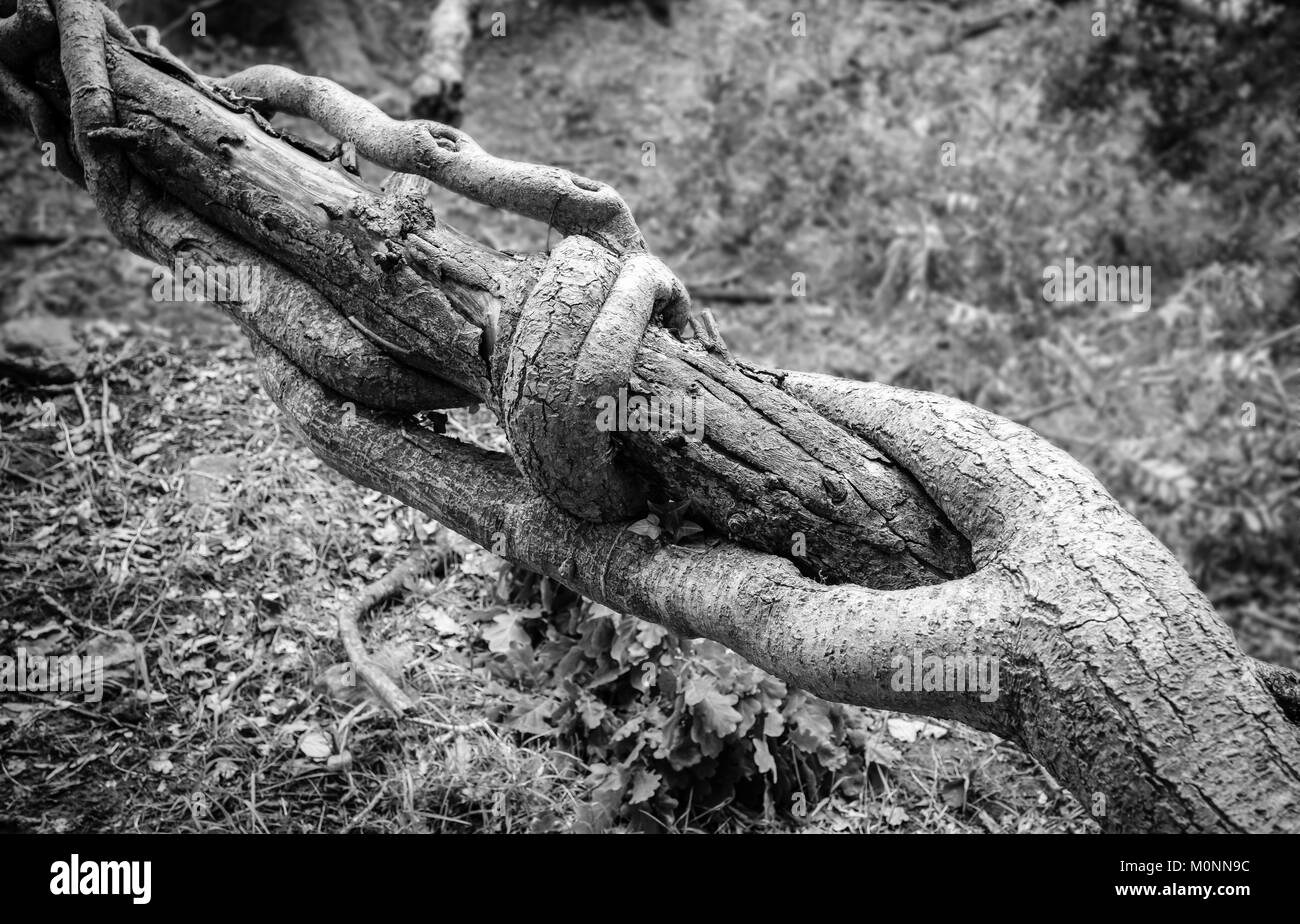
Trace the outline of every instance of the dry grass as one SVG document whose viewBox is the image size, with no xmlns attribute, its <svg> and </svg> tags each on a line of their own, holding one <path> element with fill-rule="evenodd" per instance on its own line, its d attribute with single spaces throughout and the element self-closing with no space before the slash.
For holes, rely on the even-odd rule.
<svg viewBox="0 0 1300 924">
<path fill-rule="evenodd" d="M 516 693 L 495 675 L 481 630 L 501 600 L 502 582 L 484 567 L 468 543 L 457 543 L 429 576 L 371 617 L 368 642 L 377 657 L 395 665 L 418 703 L 413 718 L 397 725 L 374 701 L 337 681 L 344 657 L 334 634 L 334 610 L 404 557 L 415 535 L 427 539 L 433 523 L 329 471 L 295 442 L 259 391 L 249 353 L 223 318 L 202 307 L 156 308 L 126 285 L 117 294 L 137 320 L 100 325 L 109 370 L 79 388 L 86 404 L 107 385 L 112 457 L 97 414 L 84 421 L 76 391 L 11 392 L 3 406 L 3 547 L 0 562 L 0 648 L 103 654 L 109 670 L 103 703 L 27 696 L 0 702 L 0 815 L 8 826 L 42 831 L 491 831 L 580 830 L 591 822 L 588 769 L 563 743 L 523 737 L 504 723 Z M 1085 825 L 1078 807 L 1018 752 L 983 736 L 947 726 L 943 738 L 921 737 L 863 778 L 845 778 L 802 819 L 684 808 L 669 830 L 1073 830 Z M 500 438 L 488 421 L 460 416 L 452 423 L 485 443 Z M 867 720 L 887 738 L 883 713 Z"/>
</svg>

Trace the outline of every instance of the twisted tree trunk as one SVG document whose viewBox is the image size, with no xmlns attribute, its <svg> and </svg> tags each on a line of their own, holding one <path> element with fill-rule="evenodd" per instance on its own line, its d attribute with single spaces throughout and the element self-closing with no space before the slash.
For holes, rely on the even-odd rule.
<svg viewBox="0 0 1300 924">
<path fill-rule="evenodd" d="M 514 459 L 431 433 L 405 412 L 483 402 L 503 410 L 501 358 L 519 339 L 540 278 L 579 278 L 570 256 L 497 254 L 441 223 L 401 179 L 384 195 L 342 168 L 354 154 L 551 223 L 565 234 L 598 244 L 617 271 L 644 255 L 644 241 L 621 199 L 605 185 L 556 170 L 497 160 L 456 130 L 431 123 L 395 123 L 334 85 L 262 68 L 214 87 L 147 40 L 143 48 L 92 0 L 58 0 L 58 35 L 33 0 L 23 0 L 17 16 L 0 21 L 0 91 L 26 114 L 39 138 L 77 153 L 59 166 L 88 187 L 113 231 L 130 247 L 163 263 L 257 264 L 264 274 L 256 297 L 228 308 L 252 339 L 268 392 L 315 452 L 346 475 L 428 512 L 454 529 L 611 607 L 729 645 L 772 673 L 829 699 L 960 720 L 1019 742 L 1073 789 L 1107 829 L 1300 832 L 1300 761 L 1294 675 L 1247 659 L 1177 561 L 1074 460 L 1024 428 L 956 400 L 872 384 L 756 368 L 734 361 L 720 344 L 655 326 L 637 332 L 627 386 L 646 396 L 696 395 L 704 404 L 708 436 L 698 444 L 654 431 L 618 434 L 613 459 L 671 498 L 691 497 L 711 532 L 702 542 L 668 547 L 613 523 L 590 522 L 563 510 Z M 999 690 L 899 684 L 897 660 L 915 655 L 946 661 L 992 657 L 1001 668 Z M 277 137 L 241 98 L 313 118 L 344 143 L 336 152 L 311 152 Z M 585 311 L 598 287 L 561 285 L 563 306 Z M 532 370 L 547 384 L 549 354 Z M 596 331 L 604 314 L 582 321 Z"/>
</svg>

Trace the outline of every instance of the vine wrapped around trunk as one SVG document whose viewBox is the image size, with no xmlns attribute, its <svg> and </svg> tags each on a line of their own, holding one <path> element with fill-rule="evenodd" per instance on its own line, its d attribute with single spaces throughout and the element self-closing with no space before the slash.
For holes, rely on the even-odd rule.
<svg viewBox="0 0 1300 924">
<path fill-rule="evenodd" d="M 495 159 L 457 129 L 429 122 L 397 122 L 334 84 L 271 67 L 212 82 L 191 73 L 145 32 L 143 44 L 94 0 L 56 0 L 57 31 L 41 0 L 21 0 L 17 14 L 0 21 L 0 91 L 59 152 L 60 169 L 85 184 L 115 235 L 158 262 L 257 263 L 264 283 L 253 299 L 227 307 L 252 341 L 267 390 L 314 452 L 348 476 L 427 512 L 462 533 L 607 605 L 728 646 L 793 684 L 830 699 L 960 720 L 1019 742 L 1071 788 L 1109 830 L 1300 831 L 1300 760 L 1294 674 L 1247 659 L 1178 562 L 1081 465 L 1025 428 L 953 399 L 875 384 L 757 368 L 735 360 L 688 312 L 668 273 L 644 276 L 646 244 L 623 200 L 609 186 L 559 170 Z M 604 522 L 546 485 L 564 463 L 530 425 L 517 428 L 516 458 L 463 444 L 422 427 L 409 412 L 482 402 L 506 414 L 515 399 L 554 401 L 587 400 L 585 363 L 647 398 L 700 400 L 707 434 L 697 443 L 670 432 L 617 433 L 601 460 L 668 499 L 690 498 L 710 533 L 686 546 L 666 546 L 628 530 L 629 519 Z M 368 188 L 345 168 L 355 154 L 484 202 L 537 218 L 584 244 L 534 256 L 497 253 L 439 221 L 401 178 L 386 193 Z M 1002 677 L 999 696 L 954 689 L 898 689 L 895 662 L 915 652 L 943 659 L 994 657 Z M 275 109 L 311 117 L 341 142 L 324 153 L 279 136 L 259 114 Z M 603 366 L 582 348 L 594 330 L 609 344 L 609 323 L 636 348 L 605 351 L 628 368 Z M 537 331 L 528 303 L 544 299 L 548 311 L 572 310 L 568 327 Z M 522 375 L 503 377 L 501 364 L 523 337 L 531 346 Z"/>
</svg>

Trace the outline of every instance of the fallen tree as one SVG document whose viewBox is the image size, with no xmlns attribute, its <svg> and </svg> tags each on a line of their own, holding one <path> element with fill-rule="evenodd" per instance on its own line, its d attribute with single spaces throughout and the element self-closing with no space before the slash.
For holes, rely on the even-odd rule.
<svg viewBox="0 0 1300 924">
<path fill-rule="evenodd" d="M 692 318 L 684 287 L 648 251 L 633 216 L 611 187 L 561 170 L 495 159 L 454 127 L 394 120 L 331 82 L 263 66 L 217 82 L 195 75 L 145 31 L 134 35 L 95 0 L 24 0 L 0 25 L 0 93 L 23 113 L 62 171 L 87 187 L 112 231 L 130 248 L 167 265 L 257 265 L 262 283 L 249 299 L 226 306 L 251 339 L 268 392 L 315 453 L 352 478 L 427 512 L 457 531 L 610 607 L 725 644 L 787 681 L 832 700 L 959 720 L 1019 742 L 1077 794 L 1107 830 L 1300 831 L 1300 747 L 1295 674 L 1248 659 L 1177 561 L 1081 465 L 1025 428 L 953 399 L 880 385 L 755 367 L 733 358 L 707 319 Z M 551 254 L 499 254 L 443 223 L 424 205 L 425 181 L 547 223 L 566 236 Z M 612 432 L 592 424 L 595 402 L 621 389 L 647 399 L 696 401 L 705 432 L 694 440 L 673 429 Z M 996 698 L 945 683 L 899 686 L 896 659 L 919 654 L 943 664 L 975 656 L 997 659 L 1002 680 Z M 441 435 L 412 414 L 476 403 L 493 408 L 511 440 L 513 455 L 495 454 Z M 627 528 L 650 507 L 670 510 L 688 499 L 706 534 L 686 544 L 666 544 Z M 275 109 L 312 119 L 340 142 L 325 151 L 277 135 L 261 115 Z M 385 191 L 368 188 L 348 167 L 358 154 L 397 172 Z"/>
</svg>

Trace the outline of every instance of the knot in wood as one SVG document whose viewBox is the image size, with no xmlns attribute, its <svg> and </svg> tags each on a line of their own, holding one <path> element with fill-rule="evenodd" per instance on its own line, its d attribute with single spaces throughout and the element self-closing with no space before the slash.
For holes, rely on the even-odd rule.
<svg viewBox="0 0 1300 924">
<path fill-rule="evenodd" d="M 646 509 L 642 481 L 621 464 L 615 433 L 602 409 L 627 387 L 642 337 L 656 313 L 668 327 L 680 330 L 689 318 L 689 299 L 682 284 L 661 261 L 642 251 L 620 257 L 587 237 L 572 234 L 556 247 L 521 310 L 512 334 L 495 345 L 493 363 L 502 423 L 517 463 L 530 484 L 562 510 L 590 521 L 607 522 L 636 516 Z"/>
</svg>

